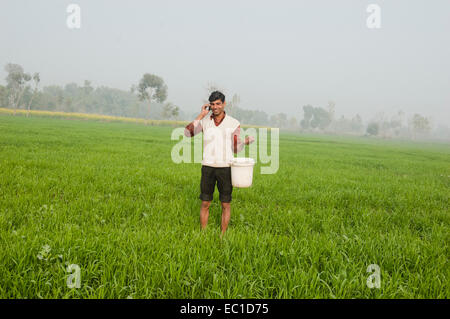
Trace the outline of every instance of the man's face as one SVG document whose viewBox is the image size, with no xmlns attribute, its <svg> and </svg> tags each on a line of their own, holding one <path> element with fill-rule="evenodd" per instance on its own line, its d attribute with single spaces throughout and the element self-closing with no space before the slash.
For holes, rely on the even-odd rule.
<svg viewBox="0 0 450 319">
<path fill-rule="evenodd" d="M 226 102 L 222 102 L 219 98 L 218 100 L 211 102 L 210 103 L 212 112 L 214 116 L 218 116 L 222 114 L 223 111 L 226 104 Z"/>
</svg>

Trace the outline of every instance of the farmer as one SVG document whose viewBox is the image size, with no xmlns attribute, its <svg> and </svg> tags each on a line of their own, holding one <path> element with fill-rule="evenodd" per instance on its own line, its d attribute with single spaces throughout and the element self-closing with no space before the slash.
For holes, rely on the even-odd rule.
<svg viewBox="0 0 450 319">
<path fill-rule="evenodd" d="M 209 208 L 212 201 L 216 183 L 219 193 L 219 199 L 221 202 L 222 210 L 221 237 L 226 231 L 230 218 L 230 203 L 232 198 L 231 165 L 231 160 L 233 157 L 233 153 L 238 153 L 247 145 L 253 142 L 254 138 L 250 136 L 245 138 L 243 143 L 240 138 L 240 122 L 227 114 L 224 109 L 226 105 L 224 94 L 218 91 L 213 91 L 209 98 L 209 103 L 203 105 L 200 113 L 195 120 L 186 126 L 185 131 L 186 136 L 191 137 L 203 131 L 203 155 L 200 186 L 201 192 L 199 197 L 202 201 L 200 212 L 200 218 L 201 228 L 204 229 L 207 225 L 209 214 Z M 213 111 L 211 115 L 207 116 L 210 110 Z"/>
</svg>

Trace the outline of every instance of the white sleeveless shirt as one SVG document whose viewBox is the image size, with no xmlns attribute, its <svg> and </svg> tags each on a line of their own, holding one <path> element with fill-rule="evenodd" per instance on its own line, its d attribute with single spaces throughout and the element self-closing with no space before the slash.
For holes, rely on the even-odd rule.
<svg viewBox="0 0 450 319">
<path fill-rule="evenodd" d="M 202 165 L 214 167 L 230 167 L 233 157 L 233 144 L 232 135 L 239 126 L 240 122 L 229 115 L 225 113 L 225 116 L 220 124 L 216 126 L 213 119 L 209 116 L 202 119 L 201 122 L 203 133 L 203 156 Z"/>
</svg>

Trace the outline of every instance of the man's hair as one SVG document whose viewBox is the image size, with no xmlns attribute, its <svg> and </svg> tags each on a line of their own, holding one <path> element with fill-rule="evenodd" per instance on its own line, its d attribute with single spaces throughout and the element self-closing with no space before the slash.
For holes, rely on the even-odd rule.
<svg viewBox="0 0 450 319">
<path fill-rule="evenodd" d="M 223 102 L 221 103 L 225 102 L 225 95 L 219 91 L 214 91 L 214 93 L 213 91 L 209 97 L 209 102 L 212 102 L 220 99 Z"/>
</svg>

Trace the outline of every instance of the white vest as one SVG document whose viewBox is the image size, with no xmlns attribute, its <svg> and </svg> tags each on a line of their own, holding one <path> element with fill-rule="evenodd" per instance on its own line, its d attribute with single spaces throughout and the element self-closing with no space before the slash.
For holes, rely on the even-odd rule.
<svg viewBox="0 0 450 319">
<path fill-rule="evenodd" d="M 233 157 L 233 144 L 232 135 L 240 124 L 239 121 L 227 114 L 225 116 L 219 126 L 215 126 L 214 119 L 211 119 L 209 115 L 201 120 L 201 123 L 203 131 L 203 158 L 202 165 L 214 167 L 230 167 Z"/>
</svg>

